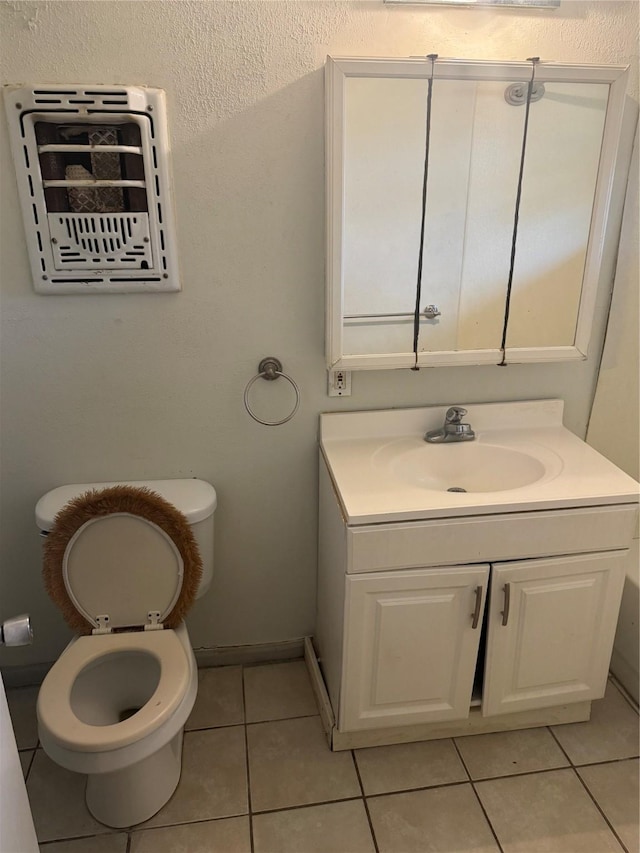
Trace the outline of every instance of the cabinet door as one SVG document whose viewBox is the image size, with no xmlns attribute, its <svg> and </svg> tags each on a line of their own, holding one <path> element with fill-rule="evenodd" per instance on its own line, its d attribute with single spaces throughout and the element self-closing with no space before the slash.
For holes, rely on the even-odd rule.
<svg viewBox="0 0 640 853">
<path fill-rule="evenodd" d="M 345 606 L 345 638 L 339 728 L 344 731 L 464 718 L 468 717 L 488 579 L 489 565 L 422 570 L 400 571 L 348 577 Z"/>
<path fill-rule="evenodd" d="M 505 563 L 493 566 L 488 617 L 489 621 L 482 708 L 483 715 L 489 716 L 601 698 L 604 694 L 624 579 L 624 557 L 628 551 L 613 551 L 579 556 Z"/>
</svg>

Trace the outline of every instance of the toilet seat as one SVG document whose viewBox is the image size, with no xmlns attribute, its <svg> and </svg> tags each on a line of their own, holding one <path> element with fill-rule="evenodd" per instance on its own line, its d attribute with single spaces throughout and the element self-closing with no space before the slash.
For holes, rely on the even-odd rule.
<svg viewBox="0 0 640 853">
<path fill-rule="evenodd" d="M 177 628 L 195 598 L 202 574 L 202 562 L 196 542 L 188 521 L 177 509 L 152 490 L 123 485 L 97 490 L 90 490 L 66 504 L 57 515 L 45 542 L 43 569 L 45 587 L 72 629 L 83 634 L 103 634 L 118 628 Z"/>
<path fill-rule="evenodd" d="M 146 518 L 126 512 L 115 512 L 108 515 L 96 516 L 84 522 L 67 541 L 62 563 L 62 577 L 68 595 L 78 613 L 94 626 L 94 633 L 101 633 L 116 628 L 142 627 L 150 624 L 152 612 L 156 624 L 161 624 L 173 608 L 181 591 L 183 580 L 183 562 L 176 544 L 161 527 Z"/>
<path fill-rule="evenodd" d="M 170 719 L 185 697 L 190 683 L 190 662 L 180 638 L 173 629 L 112 634 L 97 634 L 79 637 L 69 645 L 52 668 L 40 689 L 37 710 L 40 725 L 58 746 L 80 752 L 97 752 L 112 751 L 139 741 L 149 735 Z M 159 679 L 155 690 L 147 702 L 135 714 L 124 721 L 109 725 L 91 725 L 79 719 L 71 705 L 72 690 L 79 675 L 91 664 L 99 661 L 112 653 L 148 653 L 160 663 Z"/>
</svg>

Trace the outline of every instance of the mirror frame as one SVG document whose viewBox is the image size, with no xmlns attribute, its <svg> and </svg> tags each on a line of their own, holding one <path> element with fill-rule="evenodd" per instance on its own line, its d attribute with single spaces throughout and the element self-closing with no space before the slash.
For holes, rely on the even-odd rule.
<svg viewBox="0 0 640 853">
<path fill-rule="evenodd" d="M 414 367 L 414 352 L 345 355 L 343 351 L 343 319 L 344 270 L 342 249 L 344 229 L 344 105 L 346 80 L 351 77 L 429 78 L 432 64 L 424 57 L 399 58 L 328 57 L 325 70 L 326 129 L 326 229 L 327 245 L 326 268 L 326 359 L 328 369 L 373 370 Z M 540 62 L 536 68 L 536 82 L 606 83 L 610 86 L 585 261 L 574 343 L 570 346 L 506 348 L 506 363 L 551 362 L 586 359 L 592 329 L 614 179 L 620 143 L 628 66 L 603 66 Z M 529 82 L 532 63 L 449 59 L 438 59 L 434 67 L 434 79 L 451 79 L 479 81 Z M 418 367 L 495 364 L 501 360 L 502 351 L 497 349 L 419 352 Z"/>
</svg>

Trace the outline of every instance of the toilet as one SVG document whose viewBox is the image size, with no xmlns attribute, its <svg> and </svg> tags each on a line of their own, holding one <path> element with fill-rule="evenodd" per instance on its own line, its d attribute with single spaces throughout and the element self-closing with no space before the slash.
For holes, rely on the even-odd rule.
<svg viewBox="0 0 640 853">
<path fill-rule="evenodd" d="M 192 602 L 209 590 L 213 571 L 213 519 L 217 497 L 212 485 L 198 478 L 66 485 L 48 492 L 36 504 L 36 521 L 45 540 L 44 577 L 47 590 L 76 635 L 49 671 L 40 689 L 37 705 L 39 738 L 47 755 L 64 768 L 87 775 L 86 803 L 94 818 L 108 826 L 120 828 L 143 822 L 158 812 L 173 794 L 180 777 L 184 725 L 194 705 L 198 683 L 195 659 L 183 617 Z"/>
</svg>

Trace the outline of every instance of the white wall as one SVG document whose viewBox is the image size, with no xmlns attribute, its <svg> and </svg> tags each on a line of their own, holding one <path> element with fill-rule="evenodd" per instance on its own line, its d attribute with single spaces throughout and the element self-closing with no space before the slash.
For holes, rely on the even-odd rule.
<svg viewBox="0 0 640 853">
<path fill-rule="evenodd" d="M 189 625 L 195 646 L 266 643 L 297 637 L 313 631 L 316 551 L 316 430 L 319 411 L 560 396 L 566 400 L 567 426 L 584 436 L 590 409 L 607 306 L 606 286 L 600 290 L 594 348 L 586 363 L 383 372 L 356 375 L 350 399 L 327 399 L 323 351 L 324 259 L 323 68 L 325 55 L 411 55 L 437 51 L 440 55 L 514 59 L 537 55 L 570 62 L 616 63 L 630 61 L 637 50 L 637 3 L 564 0 L 558 11 L 398 8 L 375 2 L 14 2 L 0 4 L 0 76 L 3 82 L 131 82 L 164 87 L 168 93 L 183 293 L 167 295 L 42 297 L 32 291 L 4 118 L 0 122 L 2 301 L 2 531 L 0 607 L 3 615 L 30 610 L 37 638 L 32 648 L 11 650 L 1 661 L 16 665 L 55 659 L 69 634 L 42 589 L 38 540 L 33 520 L 33 505 L 43 492 L 63 482 L 198 475 L 218 487 L 216 575 L 211 593 L 197 604 Z M 280 428 L 258 427 L 242 409 L 242 391 L 262 355 L 277 354 L 302 388 L 302 404 L 295 420 Z M 284 383 L 271 383 L 255 397 L 269 417 L 284 412 L 289 401 Z M 634 69 L 631 92 L 637 98 L 637 73 Z"/>
<path fill-rule="evenodd" d="M 588 442 L 636 479 L 640 479 L 639 415 L 640 405 L 639 347 L 640 330 L 639 273 L 640 268 L 639 237 L 640 230 L 639 215 L 638 171 L 639 163 L 638 141 L 636 137 L 623 223 L 611 314 L 587 438 Z M 637 530 L 627 561 L 627 572 L 611 667 L 613 671 L 638 701 L 639 693 L 640 553 L 640 543 Z"/>
</svg>

